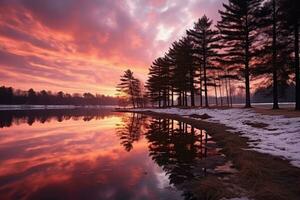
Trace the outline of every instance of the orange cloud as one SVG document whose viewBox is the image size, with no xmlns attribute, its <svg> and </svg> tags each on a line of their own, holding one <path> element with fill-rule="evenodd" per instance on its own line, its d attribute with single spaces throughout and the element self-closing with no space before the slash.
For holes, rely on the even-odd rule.
<svg viewBox="0 0 300 200">
<path fill-rule="evenodd" d="M 71 93 L 77 92 L 82 93 L 87 91 L 112 95 L 116 93 L 115 88 L 120 76 L 126 68 L 131 68 L 145 82 L 149 66 L 154 58 L 166 51 L 171 42 L 181 36 L 187 27 L 193 23 L 195 15 L 191 15 L 189 11 L 197 12 L 193 9 L 196 4 L 192 0 L 185 2 L 179 0 L 170 2 L 165 0 L 145 1 L 118 1 L 104 0 L 100 1 L 92 0 L 85 1 L 81 0 L 70 1 L 52 0 L 39 1 L 35 0 L 2 0 L 0 4 L 0 68 L 2 84 L 26 90 L 32 88 L 39 90 L 65 91 Z M 209 5 L 211 9 L 220 4 L 213 1 L 202 2 L 201 6 Z M 164 35 L 164 41 L 157 40 L 159 34 Z M 161 32 L 160 27 L 164 30 L 173 30 L 165 34 Z"/>
</svg>

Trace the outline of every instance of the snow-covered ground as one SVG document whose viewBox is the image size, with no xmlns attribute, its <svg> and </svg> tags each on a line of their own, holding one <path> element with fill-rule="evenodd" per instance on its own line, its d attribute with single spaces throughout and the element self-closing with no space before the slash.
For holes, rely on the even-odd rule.
<svg viewBox="0 0 300 200">
<path fill-rule="evenodd" d="M 186 109 L 170 108 L 168 109 L 139 109 L 140 111 L 145 110 L 161 113 L 176 114 L 186 117 L 190 117 L 190 115 L 195 114 L 200 115 L 207 114 L 213 118 L 204 120 L 210 122 L 215 122 L 223 124 L 234 129 L 229 131 L 237 133 L 240 133 L 250 139 L 249 146 L 256 151 L 282 157 L 290 161 L 291 164 L 300 168 L 300 117 L 294 118 L 287 118 L 283 116 L 272 116 L 259 114 L 250 109 L 227 109 L 223 110 L 217 109 Z M 255 128 L 248 123 L 263 123 L 269 125 L 263 128 Z"/>
</svg>

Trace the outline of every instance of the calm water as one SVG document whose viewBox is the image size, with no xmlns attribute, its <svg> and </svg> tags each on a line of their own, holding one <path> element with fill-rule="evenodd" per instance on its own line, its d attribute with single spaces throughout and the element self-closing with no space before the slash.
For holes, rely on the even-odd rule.
<svg viewBox="0 0 300 200">
<path fill-rule="evenodd" d="M 0 112 L 0 199 L 49 199 L 53 200 L 64 199 L 106 199 L 136 199 L 166 199 L 170 200 L 183 199 L 196 199 L 195 192 L 195 186 L 208 177 L 218 174 L 223 174 L 222 167 L 226 166 L 225 157 L 219 153 L 219 149 L 208 134 L 203 130 L 199 130 L 184 123 L 168 119 L 153 118 L 136 114 L 113 113 L 108 110 L 50 110 L 46 111 L 28 111 Z M 201 190 L 199 194 L 206 194 L 205 188 Z M 202 189 L 197 186 L 197 190 Z"/>
</svg>

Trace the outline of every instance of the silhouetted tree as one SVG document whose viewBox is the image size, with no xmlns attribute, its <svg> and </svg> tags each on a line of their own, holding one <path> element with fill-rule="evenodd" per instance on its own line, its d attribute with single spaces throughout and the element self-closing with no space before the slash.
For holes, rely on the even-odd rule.
<svg viewBox="0 0 300 200">
<path fill-rule="evenodd" d="M 273 81 L 273 109 L 279 109 L 278 100 L 278 90 L 277 71 L 277 15 L 278 9 L 276 4 L 277 4 L 276 0 L 272 0 L 272 4 L 271 8 L 272 12 L 272 55 Z"/>
<path fill-rule="evenodd" d="M 11 104 L 11 102 L 13 98 L 13 89 L 11 87 L 7 88 L 3 86 L 1 87 L 0 88 L 0 104 Z"/>
<path fill-rule="evenodd" d="M 32 88 L 28 90 L 28 104 L 35 104 L 36 102 L 36 93 Z"/>
<path fill-rule="evenodd" d="M 215 50 L 218 46 L 217 47 L 216 43 L 219 39 L 217 36 L 217 31 L 211 29 L 212 21 L 204 15 L 203 17 L 199 19 L 197 23 L 195 23 L 194 28 L 194 29 L 189 30 L 188 29 L 187 34 L 191 37 L 194 44 L 194 52 L 199 60 L 200 60 L 199 64 L 203 69 L 204 91 L 205 95 L 205 106 L 207 107 L 209 106 L 208 101 L 208 88 L 209 82 L 208 71 L 212 65 L 213 60 L 216 55 L 216 51 Z M 200 74 L 200 79 L 202 79 L 201 72 Z"/>
<path fill-rule="evenodd" d="M 160 77 L 161 72 L 160 71 L 160 66 L 155 65 L 151 65 L 149 70 L 147 84 L 146 82 L 146 86 L 148 90 L 149 96 L 151 100 L 152 103 L 154 103 L 158 102 L 159 107 L 161 107 L 161 92 L 162 88 L 160 82 L 161 82 Z"/>
<path fill-rule="evenodd" d="M 208 93 L 209 87 L 214 87 L 215 101 L 216 105 L 224 105 L 224 96 L 227 101 L 228 106 L 232 106 L 234 99 L 239 101 L 245 97 L 245 107 L 251 107 L 250 80 L 251 79 L 268 89 L 271 84 L 273 87 L 273 109 L 279 108 L 278 103 L 278 98 L 284 94 L 284 89 L 291 87 L 295 81 L 296 102 L 300 101 L 299 62 L 299 3 L 295 0 L 230 0 L 223 4 L 224 10 L 220 11 L 221 19 L 216 26 L 217 30 L 213 30 L 211 21 L 205 15 L 196 22 L 193 29 L 187 30 L 187 35 L 181 39 L 172 43 L 171 47 L 164 56 L 155 60 L 149 70 L 149 77 L 147 83 L 147 88 L 152 102 L 157 103 L 161 108 L 161 101 L 164 107 L 169 106 L 170 96 L 173 107 L 174 92 L 178 100 L 178 106 L 188 106 L 188 95 L 190 95 L 191 106 L 195 106 L 195 91 L 199 91 L 200 97 L 200 104 L 202 107 L 202 93 L 204 90 L 205 102 L 205 106 L 209 106 L 208 103 L 209 99 Z M 245 90 L 245 96 L 239 94 L 239 98 L 236 98 L 235 91 L 236 86 L 242 90 Z M 236 84 L 242 80 L 244 81 L 244 86 Z M 292 64 L 294 67 L 294 72 L 290 69 Z M 298 109 L 300 103 L 296 103 L 296 109 Z M 220 98 L 218 102 L 218 94 Z"/>
<path fill-rule="evenodd" d="M 195 87 L 194 89 L 195 70 L 193 50 L 193 45 L 190 37 L 185 37 L 178 41 L 173 43 L 167 54 L 173 66 L 173 73 L 172 75 L 173 79 L 173 83 L 172 85 L 174 89 L 178 94 L 178 106 L 188 106 L 188 91 L 191 95 L 191 103 L 193 107 L 195 105 L 194 101 Z"/>
<path fill-rule="evenodd" d="M 296 105 L 295 109 L 300 111 L 300 76 L 299 55 L 299 36 L 300 16 L 300 5 L 299 0 L 280 0 L 279 3 L 283 10 L 284 14 L 284 19 L 285 25 L 288 29 L 292 31 L 293 49 L 294 59 L 294 63 L 295 85 L 296 83 L 295 92 L 296 96 L 295 101 L 296 101 Z"/>
<path fill-rule="evenodd" d="M 292 50 L 290 43 L 291 43 L 291 37 L 289 37 L 289 32 L 283 25 L 284 15 L 282 5 L 281 7 L 278 0 L 270 0 L 265 2 L 261 9 L 259 21 L 258 22 L 260 26 L 259 35 L 260 40 L 259 41 L 260 47 L 257 52 L 257 58 L 255 63 L 255 67 L 253 71 L 253 75 L 266 87 L 272 85 L 273 89 L 272 91 L 273 95 L 273 109 L 278 109 L 279 107 L 278 103 L 279 93 L 277 92 L 281 91 L 281 95 L 284 91 L 284 89 L 288 87 L 290 81 L 291 67 L 292 60 L 291 56 Z"/>
<path fill-rule="evenodd" d="M 132 71 L 128 69 L 124 73 L 121 77 L 120 80 L 120 82 L 117 87 L 118 91 L 128 96 L 128 97 L 131 101 L 132 104 L 134 108 L 137 106 L 138 106 L 136 101 L 141 91 L 140 84 L 139 80 L 134 77 Z"/>
<path fill-rule="evenodd" d="M 150 92 L 150 96 L 153 100 L 155 102 L 159 101 L 158 102 L 160 108 L 161 106 L 161 101 L 163 102 L 163 106 L 165 107 L 170 105 L 169 100 L 170 102 L 170 96 L 171 84 L 170 79 L 171 81 L 171 66 L 169 61 L 167 57 L 165 56 L 166 57 L 162 57 L 158 58 L 153 62 L 149 72 L 149 77 L 147 83 L 147 87 Z"/>
<path fill-rule="evenodd" d="M 221 15 L 221 21 L 218 22 L 218 27 L 220 31 L 224 45 L 223 46 L 224 50 L 226 53 L 224 58 L 227 64 L 231 65 L 232 67 L 235 66 L 236 70 L 242 71 L 245 81 L 246 103 L 245 107 L 251 107 L 250 92 L 250 64 L 252 60 L 255 47 L 254 45 L 258 27 L 257 22 L 257 18 L 258 10 L 262 1 L 263 0 L 229 0 L 227 4 L 223 4 L 225 11 L 218 11 Z"/>
</svg>

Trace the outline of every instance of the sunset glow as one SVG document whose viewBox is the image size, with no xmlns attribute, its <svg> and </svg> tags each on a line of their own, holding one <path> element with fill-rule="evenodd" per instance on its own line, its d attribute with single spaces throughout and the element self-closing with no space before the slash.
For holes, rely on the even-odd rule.
<svg viewBox="0 0 300 200">
<path fill-rule="evenodd" d="M 89 0 L 85 1 L 77 0 L 72 1 L 50 0 L 2 0 L 0 4 L 0 74 L 1 84 L 25 90 L 32 88 L 40 90 L 64 91 L 70 93 L 78 93 L 89 92 L 110 95 L 116 95 L 115 87 L 122 72 L 128 68 L 132 69 L 137 77 L 146 82 L 148 68 L 153 60 L 167 50 L 170 44 L 184 34 L 186 28 L 192 27 L 193 23 L 204 14 L 217 21 L 218 17 L 217 9 L 221 9 L 222 0 L 191 0 L 187 1 L 171 0 L 140 1 L 136 0 L 119 1 L 103 0 Z"/>
<path fill-rule="evenodd" d="M 299 199 L 300 193 L 300 37 L 300 0 L 0 0 L 0 200 L 139 200 L 169 199 L 174 200 L 199 200 L 203 199 L 230 200 Z"/>
<path fill-rule="evenodd" d="M 82 117 L 65 120 L 61 123 L 55 120 L 49 118 L 46 124 L 36 122 L 31 125 L 24 123 L 19 123 L 13 124 L 11 128 L 3 128 L 0 145 L 2 152 L 11 152 L 11 154 L 6 156 L 1 157 L 0 177 L 4 177 L 8 175 L 19 176 L 24 173 L 22 180 L 12 181 L 8 180 L 5 185 L 2 178 L 0 189 L 2 191 L 7 190 L 12 191 L 5 194 L 1 193 L 1 199 L 10 199 L 19 192 L 26 191 L 25 198 L 30 199 L 43 199 L 52 195 L 57 195 L 56 192 L 44 196 L 44 191 L 48 186 L 56 188 L 63 188 L 70 191 L 78 191 L 88 183 L 87 189 L 94 188 L 91 200 L 96 198 L 98 194 L 102 197 L 107 195 L 114 196 L 118 195 L 118 191 L 135 191 L 130 195 L 141 196 L 149 196 L 149 199 L 157 199 L 159 194 L 153 192 L 154 189 L 159 190 L 160 185 L 167 179 L 165 174 L 148 156 L 148 145 L 146 139 L 142 136 L 140 141 L 135 143 L 131 153 L 126 152 L 120 142 L 118 137 L 115 133 L 115 128 L 116 124 L 122 124 L 122 118 L 131 116 L 116 114 L 102 118 L 100 116 L 89 121 L 85 121 Z M 72 192 L 72 199 L 77 198 L 79 193 L 75 194 Z M 93 179 L 92 181 L 84 181 L 85 177 L 89 177 Z M 100 185 L 105 185 L 106 189 L 98 190 Z M 39 169 L 35 174 L 29 172 L 33 169 Z M 146 169 L 151 181 L 147 182 L 148 176 L 145 176 Z M 15 132 L 21 133 L 22 137 L 16 137 Z M 14 152 L 10 149 L 12 143 L 14 147 Z"/>
</svg>

